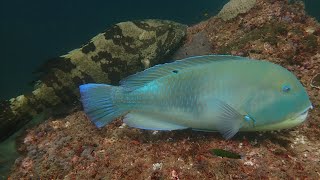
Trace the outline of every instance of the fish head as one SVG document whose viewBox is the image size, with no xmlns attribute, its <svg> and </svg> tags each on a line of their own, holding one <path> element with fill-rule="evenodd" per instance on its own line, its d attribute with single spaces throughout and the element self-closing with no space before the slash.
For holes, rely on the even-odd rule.
<svg viewBox="0 0 320 180">
<path fill-rule="evenodd" d="M 250 130 L 274 130 L 290 128 L 295 126 L 301 123 L 306 120 L 309 109 L 312 109 L 312 105 L 310 101 L 307 93 L 305 89 L 301 83 L 294 74 L 290 72 L 286 69 L 278 65 L 272 64 L 270 63 L 268 66 L 264 67 L 266 71 L 265 76 L 257 83 L 256 88 L 257 92 L 253 93 L 248 102 L 247 107 L 249 107 L 247 112 L 250 116 L 254 118 L 255 122 L 255 126 Z"/>
</svg>

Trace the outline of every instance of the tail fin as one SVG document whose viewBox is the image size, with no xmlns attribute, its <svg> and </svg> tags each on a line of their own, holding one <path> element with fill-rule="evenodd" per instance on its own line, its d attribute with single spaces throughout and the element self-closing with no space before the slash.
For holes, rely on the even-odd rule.
<svg viewBox="0 0 320 180">
<path fill-rule="evenodd" d="M 120 108 L 118 104 L 114 103 L 114 93 L 115 93 L 122 87 L 118 87 L 104 84 L 86 84 L 80 86 L 81 99 L 84 109 L 85 112 L 94 124 L 98 127 L 102 127 L 106 125 L 116 118 L 124 114 L 125 114 L 125 110 Z"/>
</svg>

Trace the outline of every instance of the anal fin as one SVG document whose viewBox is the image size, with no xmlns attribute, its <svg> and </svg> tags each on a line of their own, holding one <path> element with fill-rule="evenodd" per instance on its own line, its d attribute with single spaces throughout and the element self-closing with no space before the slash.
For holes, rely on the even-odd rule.
<svg viewBox="0 0 320 180">
<path fill-rule="evenodd" d="M 167 120 L 166 117 L 156 114 L 147 113 L 141 112 L 131 112 L 125 116 L 124 121 L 128 126 L 142 129 L 153 130 L 171 130 L 186 129 L 189 127 L 186 127 L 172 123 L 168 122 L 168 118 Z"/>
</svg>

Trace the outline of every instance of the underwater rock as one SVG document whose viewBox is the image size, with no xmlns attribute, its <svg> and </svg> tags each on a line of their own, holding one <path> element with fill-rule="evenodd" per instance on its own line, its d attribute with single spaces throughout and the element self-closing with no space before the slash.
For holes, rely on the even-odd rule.
<svg viewBox="0 0 320 180">
<path fill-rule="evenodd" d="M 247 12 L 256 4 L 256 0 L 230 0 L 227 4 L 226 3 L 220 12 L 216 15 L 225 21 L 229 20 L 234 18 L 240 14 L 246 13 Z"/>
<path fill-rule="evenodd" d="M 129 75 L 164 61 L 168 55 L 172 54 L 175 49 L 179 46 L 186 33 L 186 26 L 175 22 L 163 20 L 150 20 L 133 21 L 123 22 L 116 24 L 110 28 L 94 37 L 86 44 L 80 48 L 71 51 L 67 54 L 49 61 L 37 71 L 42 73 L 41 77 L 32 93 L 19 96 L 0 103 L 0 140 L 2 140 L 22 126 L 36 115 L 49 108 L 62 107 L 67 107 L 78 102 L 79 93 L 78 86 L 82 84 L 93 82 L 102 83 L 117 84 L 119 80 Z"/>
<path fill-rule="evenodd" d="M 208 35 L 204 32 L 203 31 L 191 35 L 190 40 L 184 43 L 184 45 L 177 50 L 171 58 L 174 59 L 182 59 L 187 57 L 194 56 L 204 55 L 211 54 L 212 46 L 209 40 L 208 39 Z"/>
</svg>

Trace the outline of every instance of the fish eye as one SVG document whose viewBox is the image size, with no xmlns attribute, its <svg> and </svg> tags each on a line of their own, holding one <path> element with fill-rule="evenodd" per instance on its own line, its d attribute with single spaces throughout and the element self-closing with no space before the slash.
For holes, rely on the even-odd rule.
<svg viewBox="0 0 320 180">
<path fill-rule="evenodd" d="M 282 87 L 282 91 L 286 93 L 290 92 L 291 88 L 289 85 L 283 85 Z"/>
</svg>

